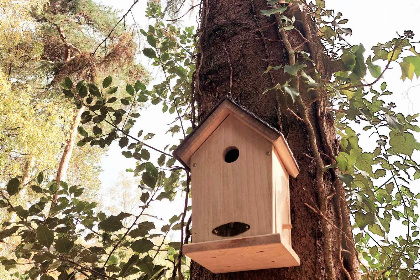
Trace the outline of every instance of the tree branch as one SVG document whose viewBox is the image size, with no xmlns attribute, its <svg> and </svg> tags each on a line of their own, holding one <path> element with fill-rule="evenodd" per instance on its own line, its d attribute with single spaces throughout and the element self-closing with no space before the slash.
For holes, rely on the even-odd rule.
<svg viewBox="0 0 420 280">
<path fill-rule="evenodd" d="M 108 34 L 100 43 L 91 54 L 91 56 L 94 56 L 101 45 L 105 43 L 107 40 L 112 34 L 118 25 L 124 20 L 134 7 L 139 1 L 140 0 L 135 0 L 128 10 L 127 11 L 114 26 Z"/>
</svg>

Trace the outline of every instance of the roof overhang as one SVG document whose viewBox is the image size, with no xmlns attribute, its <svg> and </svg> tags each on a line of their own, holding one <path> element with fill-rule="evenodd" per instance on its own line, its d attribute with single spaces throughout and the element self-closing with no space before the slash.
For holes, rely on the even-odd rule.
<svg viewBox="0 0 420 280">
<path fill-rule="evenodd" d="M 226 98 L 220 102 L 199 126 L 181 142 L 179 146 L 173 152 L 174 157 L 178 160 L 185 166 L 190 168 L 190 161 L 191 157 L 207 139 L 229 115 L 235 116 L 239 121 L 253 130 L 271 143 L 275 148 L 289 175 L 295 178 L 299 172 L 299 168 L 293 155 L 282 133 L 277 130 L 244 108 L 238 105 L 230 99 Z"/>
</svg>

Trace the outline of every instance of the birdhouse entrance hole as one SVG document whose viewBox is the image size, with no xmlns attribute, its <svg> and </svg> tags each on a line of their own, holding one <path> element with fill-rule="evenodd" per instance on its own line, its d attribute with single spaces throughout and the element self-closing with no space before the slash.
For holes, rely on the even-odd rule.
<svg viewBox="0 0 420 280">
<path fill-rule="evenodd" d="M 230 163 L 234 162 L 238 159 L 239 155 L 239 151 L 238 148 L 231 146 L 233 147 L 229 147 L 225 150 L 224 157 L 225 162 Z"/>
<path fill-rule="evenodd" d="M 250 226 L 247 224 L 239 222 L 230 222 L 217 227 L 216 228 L 212 230 L 212 233 L 218 236 L 225 237 L 229 237 L 238 235 L 245 232 L 250 229 Z"/>
</svg>

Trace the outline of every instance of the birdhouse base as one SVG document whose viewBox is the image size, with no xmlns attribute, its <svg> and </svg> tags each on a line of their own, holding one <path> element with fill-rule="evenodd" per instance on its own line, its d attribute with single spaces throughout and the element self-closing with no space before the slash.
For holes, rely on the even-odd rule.
<svg viewBox="0 0 420 280">
<path fill-rule="evenodd" d="M 242 271 L 265 269 L 298 266 L 300 265 L 300 259 L 291 247 L 287 244 L 282 243 L 280 234 L 269 234 L 264 235 L 215 241 L 188 244 L 183 246 L 184 253 L 193 260 L 214 273 L 222 273 Z"/>
</svg>

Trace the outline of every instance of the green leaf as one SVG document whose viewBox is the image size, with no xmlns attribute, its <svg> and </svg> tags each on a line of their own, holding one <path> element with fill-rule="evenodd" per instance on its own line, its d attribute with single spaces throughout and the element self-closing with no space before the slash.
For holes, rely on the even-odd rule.
<svg viewBox="0 0 420 280">
<path fill-rule="evenodd" d="M 369 224 L 368 229 L 373 233 L 383 237 L 385 236 L 385 234 L 381 227 L 377 224 Z"/>
<path fill-rule="evenodd" d="M 287 86 L 284 86 L 284 89 L 286 93 L 290 95 L 293 101 L 294 103 L 297 96 L 298 97 L 300 93 L 295 89 L 291 87 Z"/>
<path fill-rule="evenodd" d="M 270 16 L 270 15 L 278 13 L 281 14 L 285 11 L 287 10 L 287 6 L 285 7 L 281 7 L 273 9 L 267 10 L 261 10 L 261 14 L 266 16 Z"/>
<path fill-rule="evenodd" d="M 144 172 L 142 175 L 142 179 L 145 184 L 151 188 L 154 188 L 156 186 L 157 178 L 153 176 L 150 172 Z"/>
<path fill-rule="evenodd" d="M 355 57 L 356 61 L 355 65 L 353 69 L 353 73 L 357 75 L 359 78 L 363 78 L 366 74 L 366 66 L 363 53 L 365 52 L 365 49 L 363 45 L 361 43 L 357 48 L 357 49 L 355 53 Z"/>
<path fill-rule="evenodd" d="M 142 159 L 147 160 L 151 159 L 150 158 L 150 154 L 148 150 L 144 149 L 141 150 L 141 154 L 140 154 Z"/>
<path fill-rule="evenodd" d="M 101 95 L 100 91 L 96 85 L 94 84 L 88 84 L 89 92 L 92 96 L 101 97 Z"/>
<path fill-rule="evenodd" d="M 142 179 L 145 184 L 151 188 L 154 188 L 156 184 L 158 176 L 158 171 L 157 169 L 152 163 L 148 162 L 144 164 L 145 168 L 145 172 L 142 175 Z"/>
<path fill-rule="evenodd" d="M 129 104 L 130 106 L 130 101 L 127 99 L 122 99 L 120 100 L 121 104 L 128 106 Z"/>
<path fill-rule="evenodd" d="M 112 81 L 112 78 L 113 77 L 109 76 L 104 79 L 102 84 L 103 88 L 106 88 L 111 85 Z"/>
<path fill-rule="evenodd" d="M 78 91 L 79 95 L 79 96 L 83 98 L 87 96 L 88 92 L 87 88 L 85 84 L 81 84 L 81 86 L 80 86 Z"/>
<path fill-rule="evenodd" d="M 150 194 L 146 192 L 144 194 L 143 192 L 141 196 L 140 199 L 143 203 L 146 203 L 150 196 Z"/>
<path fill-rule="evenodd" d="M 37 239 L 39 242 L 41 244 L 47 247 L 50 247 L 52 244 L 54 240 L 54 232 L 44 225 L 41 225 L 37 228 L 36 233 Z"/>
<path fill-rule="evenodd" d="M 153 138 L 155 135 L 154 133 L 147 133 L 149 134 L 145 135 L 143 139 L 145 140 L 149 140 Z"/>
<path fill-rule="evenodd" d="M 38 193 L 42 193 L 43 192 L 42 188 L 36 185 L 32 185 L 31 188 L 34 192 Z"/>
<path fill-rule="evenodd" d="M 8 237 L 12 236 L 19 228 L 19 226 L 16 226 L 0 231 L 0 240 L 1 240 Z"/>
<path fill-rule="evenodd" d="M 92 130 L 94 131 L 92 132 L 96 135 L 98 135 L 102 134 L 102 129 L 96 125 L 95 125 Z"/>
<path fill-rule="evenodd" d="M 134 86 L 134 87 L 137 92 L 141 90 L 146 90 L 146 86 L 138 80 L 137 80 Z"/>
<path fill-rule="evenodd" d="M 106 103 L 114 103 L 117 99 L 117 97 L 112 97 L 106 101 L 108 102 Z"/>
<path fill-rule="evenodd" d="M 130 270 L 131 270 L 132 266 L 138 262 L 139 258 L 140 257 L 136 254 L 132 255 L 125 265 L 122 268 L 120 274 L 121 277 L 127 276 Z"/>
<path fill-rule="evenodd" d="M 144 48 L 143 50 L 143 54 L 148 57 L 151 58 L 156 58 L 156 54 L 154 50 L 150 48 Z"/>
<path fill-rule="evenodd" d="M 62 87 L 66 89 L 71 90 L 73 88 L 73 84 L 72 80 L 68 77 L 67 76 L 61 84 Z"/>
<path fill-rule="evenodd" d="M 84 137 L 88 137 L 88 134 L 82 126 L 79 126 L 78 129 L 79 134 L 83 136 Z"/>
<path fill-rule="evenodd" d="M 106 219 L 100 222 L 98 226 L 99 226 L 99 228 L 105 231 L 112 232 L 114 232 L 119 230 L 122 228 L 123 228 L 122 222 L 122 218 L 117 216 L 111 216 Z"/>
<path fill-rule="evenodd" d="M 170 242 L 167 244 L 176 250 L 179 250 L 180 246 L 180 242 Z"/>
<path fill-rule="evenodd" d="M 357 158 L 356 163 L 356 167 L 360 169 L 361 170 L 368 172 L 371 176 L 372 174 L 372 167 L 374 163 L 373 158 L 373 154 L 369 153 L 361 153 Z"/>
<path fill-rule="evenodd" d="M 352 176 L 349 174 L 342 174 L 338 175 L 338 178 L 347 185 L 350 185 L 353 181 L 354 180 L 353 176 Z"/>
<path fill-rule="evenodd" d="M 60 237 L 62 238 L 58 238 L 55 245 L 56 250 L 60 253 L 69 253 L 73 247 L 74 246 L 74 242 L 64 237 Z"/>
<path fill-rule="evenodd" d="M 376 65 L 372 64 L 371 60 L 371 56 L 369 56 L 366 62 L 367 66 L 368 64 L 368 69 L 373 78 L 379 78 L 379 75 L 380 77 L 382 70 L 381 72 L 381 67 Z"/>
<path fill-rule="evenodd" d="M 168 269 L 167 267 L 159 266 L 157 265 L 154 267 L 156 271 L 156 268 L 158 268 L 157 270 L 152 276 L 149 280 L 159 279 L 157 278 L 160 277 L 161 277 L 164 271 Z"/>
<path fill-rule="evenodd" d="M 156 38 L 152 35 L 148 35 L 147 37 L 147 41 L 152 47 L 156 48 Z"/>
<path fill-rule="evenodd" d="M 420 75 L 420 57 L 416 56 L 410 56 L 404 58 L 400 65 L 402 73 L 401 78 L 403 81 L 407 78 L 411 80 L 413 79 L 414 75 L 415 74 L 418 78 Z"/>
<path fill-rule="evenodd" d="M 132 230 L 129 234 L 131 238 L 143 237 L 148 234 L 150 230 L 155 229 L 155 227 L 154 223 L 146 221 L 139 224 L 136 229 Z"/>
<path fill-rule="evenodd" d="M 135 91 L 132 85 L 128 84 L 127 86 L 126 84 L 126 89 L 127 93 L 133 96 L 135 92 Z"/>
<path fill-rule="evenodd" d="M 122 138 L 121 137 L 119 141 L 119 145 L 122 149 L 123 148 L 128 145 L 129 139 L 127 137 L 123 137 Z"/>
<path fill-rule="evenodd" d="M 166 166 L 169 167 L 170 167 L 174 165 L 176 161 L 176 159 L 175 158 L 171 158 L 167 161 Z"/>
<path fill-rule="evenodd" d="M 385 91 L 386 87 L 387 87 L 387 83 L 385 82 L 384 81 L 381 85 L 381 90 L 384 91 Z"/>
<path fill-rule="evenodd" d="M 44 175 L 43 172 L 40 172 L 37 176 L 37 181 L 40 185 L 42 183 L 44 179 Z"/>
<path fill-rule="evenodd" d="M 142 160 L 142 158 L 140 154 L 141 153 L 136 152 L 134 154 L 133 152 L 133 157 L 137 160 Z"/>
<path fill-rule="evenodd" d="M 342 63 L 343 61 L 344 69 L 347 71 L 351 71 L 354 67 L 356 63 L 356 56 L 348 50 L 344 50 L 342 55 L 341 57 Z"/>
<path fill-rule="evenodd" d="M 301 71 L 301 73 L 302 77 L 306 80 L 308 85 L 314 87 L 316 87 L 320 85 L 310 76 L 303 71 Z"/>
<path fill-rule="evenodd" d="M 54 182 L 50 184 L 49 188 L 50 192 L 54 194 L 58 189 L 57 181 L 56 183 L 54 180 Z"/>
<path fill-rule="evenodd" d="M 109 94 L 114 94 L 116 91 L 117 93 L 118 87 L 112 87 L 108 89 L 106 93 Z"/>
<path fill-rule="evenodd" d="M 167 61 L 169 58 L 169 54 L 166 52 L 162 54 L 161 57 L 162 61 Z"/>
<path fill-rule="evenodd" d="M 416 149 L 416 150 L 420 149 L 420 145 L 419 144 L 416 140 L 413 134 L 406 132 L 402 133 L 394 131 L 390 131 L 390 140 L 389 142 L 393 151 L 398 154 L 405 154 L 411 156 L 414 150 Z"/>
<path fill-rule="evenodd" d="M 166 157 L 163 153 L 158 159 L 158 164 L 159 166 L 163 166 L 165 162 Z"/>
<path fill-rule="evenodd" d="M 303 64 L 299 64 L 297 63 L 293 65 L 285 65 L 284 68 L 284 72 L 294 76 L 296 76 L 299 70 L 306 67 L 307 66 Z"/>
<path fill-rule="evenodd" d="M 135 241 L 131 246 L 131 250 L 132 248 L 135 252 L 142 253 L 148 252 L 149 250 L 153 249 L 154 245 L 150 240 L 146 239 L 142 239 Z"/>
<path fill-rule="evenodd" d="M 11 196 L 17 194 L 19 191 L 20 182 L 18 178 L 12 178 L 8 183 L 6 188 L 9 195 Z"/>
<path fill-rule="evenodd" d="M 371 213 L 363 214 L 361 210 L 360 210 L 356 212 L 355 216 L 355 220 L 358 227 L 362 229 L 366 227 L 366 225 L 374 223 L 375 219 L 374 215 Z"/>
</svg>

